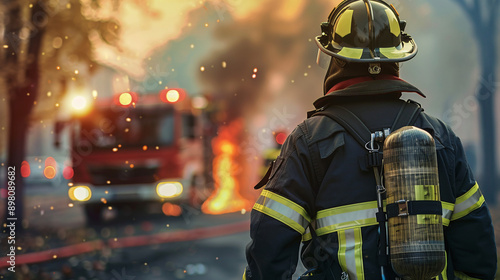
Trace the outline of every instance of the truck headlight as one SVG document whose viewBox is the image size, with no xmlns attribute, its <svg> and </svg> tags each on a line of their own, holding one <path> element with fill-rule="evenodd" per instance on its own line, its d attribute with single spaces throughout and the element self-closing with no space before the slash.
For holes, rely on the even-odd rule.
<svg viewBox="0 0 500 280">
<path fill-rule="evenodd" d="M 163 198 L 171 198 L 179 196 L 183 191 L 183 187 L 181 183 L 179 182 L 159 182 L 157 186 L 156 191 L 158 195 L 159 196 Z"/>
<path fill-rule="evenodd" d="M 91 198 L 92 194 L 92 193 L 89 187 L 87 186 L 74 186 L 69 189 L 68 194 L 71 200 L 76 201 L 87 201 Z"/>
</svg>

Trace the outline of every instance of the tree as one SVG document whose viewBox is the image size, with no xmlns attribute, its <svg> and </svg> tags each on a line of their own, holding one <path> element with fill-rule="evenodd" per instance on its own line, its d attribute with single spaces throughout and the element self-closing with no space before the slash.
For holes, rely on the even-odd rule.
<svg viewBox="0 0 500 280">
<path fill-rule="evenodd" d="M 18 0 L 1 0 L 0 5 L 0 11 L 3 15 L 4 22 L 0 22 L 0 33 L 1 47 L 0 63 L 2 67 L 0 74 L 4 87 L 1 93 L 8 103 L 9 113 L 8 112 L 7 166 L 16 168 L 16 175 L 13 181 L 15 185 L 15 212 L 10 213 L 6 208 L 5 218 L 15 216 L 18 222 L 17 227 L 19 231 L 23 220 L 24 196 L 24 187 L 20 169 L 25 156 L 25 144 L 31 116 L 35 107 L 44 96 L 40 94 L 40 88 L 59 87 L 54 93 L 58 99 L 65 93 L 64 89 L 67 82 L 76 81 L 75 75 L 77 71 L 69 67 L 62 67 L 72 61 L 93 68 L 89 32 L 94 32 L 100 35 L 104 41 L 112 43 L 117 27 L 112 21 L 92 20 L 85 18 L 82 14 L 82 6 L 79 0 L 40 0 L 36 1 Z M 93 0 L 90 5 L 98 10 L 98 0 Z M 109 28 L 109 24 L 114 24 L 115 28 Z"/>
<path fill-rule="evenodd" d="M 478 1 L 456 0 L 456 2 L 463 10 L 472 24 L 475 39 L 478 45 L 480 69 L 480 79 L 478 83 L 476 95 L 480 110 L 479 119 L 480 119 L 482 159 L 482 179 L 481 183 L 485 198 L 490 204 L 497 204 L 497 181 L 498 177 L 496 156 L 497 154 L 495 137 L 496 133 L 494 103 L 495 105 L 496 82 L 498 71 L 496 64 L 498 58 L 497 45 L 498 19 L 497 15 L 500 4 L 500 0 L 486 0 Z"/>
</svg>

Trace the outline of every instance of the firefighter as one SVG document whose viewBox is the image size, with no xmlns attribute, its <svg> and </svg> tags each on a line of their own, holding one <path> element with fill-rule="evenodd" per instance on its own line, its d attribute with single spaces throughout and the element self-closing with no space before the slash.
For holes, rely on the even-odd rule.
<svg viewBox="0 0 500 280">
<path fill-rule="evenodd" d="M 265 186 L 251 213 L 251 240 L 246 249 L 247 266 L 243 274 L 243 280 L 272 280 L 291 279 L 296 269 L 300 252 L 302 263 L 307 271 L 299 279 L 398 279 L 392 267 L 383 260 L 381 228 L 376 216 L 377 179 L 366 160 L 367 147 L 362 147 L 344 125 L 324 115 L 310 117 L 300 124 L 288 137 L 266 177 L 255 188 Z M 401 99 L 401 92 L 414 92 L 416 97 L 426 97 L 418 88 L 399 78 L 399 63 L 413 58 L 417 52 L 417 44 L 404 30 L 406 25 L 393 6 L 381 0 L 345 0 L 333 9 L 326 23 L 321 24 L 322 34 L 315 39 L 319 49 L 319 63 L 325 62 L 328 68 L 324 82 L 324 96 L 314 102 L 317 112 L 340 105 L 352 112 L 372 131 L 392 126 L 406 101 Z M 439 180 L 442 222 L 445 248 L 445 264 L 437 279 L 494 279 L 497 260 L 492 221 L 483 196 L 469 166 L 460 140 L 448 125 L 436 118 L 419 111 L 413 115 L 412 125 L 428 132 L 435 140 Z"/>
</svg>

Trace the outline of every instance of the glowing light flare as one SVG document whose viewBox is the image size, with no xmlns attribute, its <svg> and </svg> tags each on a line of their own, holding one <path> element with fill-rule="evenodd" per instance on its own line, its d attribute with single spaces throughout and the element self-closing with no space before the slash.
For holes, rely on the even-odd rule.
<svg viewBox="0 0 500 280">
<path fill-rule="evenodd" d="M 74 171 L 72 167 L 68 166 L 66 166 L 65 168 L 64 166 L 63 173 L 63 177 L 68 180 L 72 179 L 74 175 Z"/>
<path fill-rule="evenodd" d="M 138 94 L 134 92 L 123 92 L 114 96 L 114 103 L 119 106 L 124 107 L 128 107 L 133 105 L 137 103 L 138 99 Z"/>
<path fill-rule="evenodd" d="M 181 183 L 177 182 L 162 182 L 157 185 L 156 191 L 158 196 L 162 198 L 171 198 L 176 197 L 182 194 L 183 190 L 183 187 Z"/>
<path fill-rule="evenodd" d="M 182 213 L 182 208 L 178 205 L 166 202 L 162 206 L 162 211 L 164 215 L 169 216 L 180 216 Z"/>
<path fill-rule="evenodd" d="M 29 163 L 27 161 L 23 161 L 21 165 L 21 176 L 25 178 L 30 176 L 31 172 L 31 169 Z"/>
<path fill-rule="evenodd" d="M 160 91 L 160 98 L 162 102 L 167 103 L 174 103 L 178 102 L 183 101 L 186 96 L 186 93 L 184 89 L 177 88 L 173 88 L 171 89 L 165 89 Z"/>
<path fill-rule="evenodd" d="M 68 192 L 68 196 L 74 201 L 87 201 L 91 198 L 92 194 L 92 193 L 89 187 L 87 186 L 73 186 L 75 187 L 71 187 Z"/>
<path fill-rule="evenodd" d="M 202 204 L 202 211 L 207 214 L 220 214 L 238 212 L 244 209 L 251 209 L 252 202 L 244 198 L 240 193 L 240 185 L 237 178 L 238 169 L 237 160 L 240 154 L 237 143 L 237 139 L 243 129 L 240 121 L 233 121 L 230 125 L 219 129 L 219 136 L 214 139 L 213 145 L 215 157 L 213 163 L 213 170 L 215 185 L 215 190 L 207 200 Z"/>
<path fill-rule="evenodd" d="M 123 106 L 129 106 L 132 102 L 132 97 L 130 93 L 124 93 L 119 96 L 119 103 Z"/>
<path fill-rule="evenodd" d="M 48 157 L 45 161 L 45 166 L 43 172 L 44 176 L 48 179 L 53 179 L 56 175 L 56 168 L 57 164 L 54 158 L 52 157 Z"/>
<path fill-rule="evenodd" d="M 56 175 L 56 171 L 54 167 L 52 166 L 49 166 L 45 167 L 43 172 L 44 176 L 48 179 L 53 179 Z"/>
<path fill-rule="evenodd" d="M 71 105 L 74 110 L 75 113 L 79 114 L 83 114 L 87 112 L 90 108 L 90 105 L 86 97 L 79 95 L 73 98 L 71 102 Z"/>
<path fill-rule="evenodd" d="M 288 136 L 284 133 L 282 132 L 278 132 L 280 133 L 277 133 L 275 138 L 276 142 L 280 145 L 284 145 L 283 144 L 285 141 L 287 137 Z"/>
</svg>

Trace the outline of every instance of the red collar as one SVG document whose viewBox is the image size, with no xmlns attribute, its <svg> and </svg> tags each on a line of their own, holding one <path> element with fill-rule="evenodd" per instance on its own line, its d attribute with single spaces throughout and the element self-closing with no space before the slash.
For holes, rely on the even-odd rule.
<svg viewBox="0 0 500 280">
<path fill-rule="evenodd" d="M 403 80 L 398 77 L 391 75 L 383 74 L 375 77 L 370 76 L 366 76 L 358 77 L 346 80 L 339 83 L 338 83 L 331 88 L 326 95 L 330 94 L 331 92 L 347 88 L 347 87 L 360 83 L 368 81 L 377 80 Z"/>
</svg>

